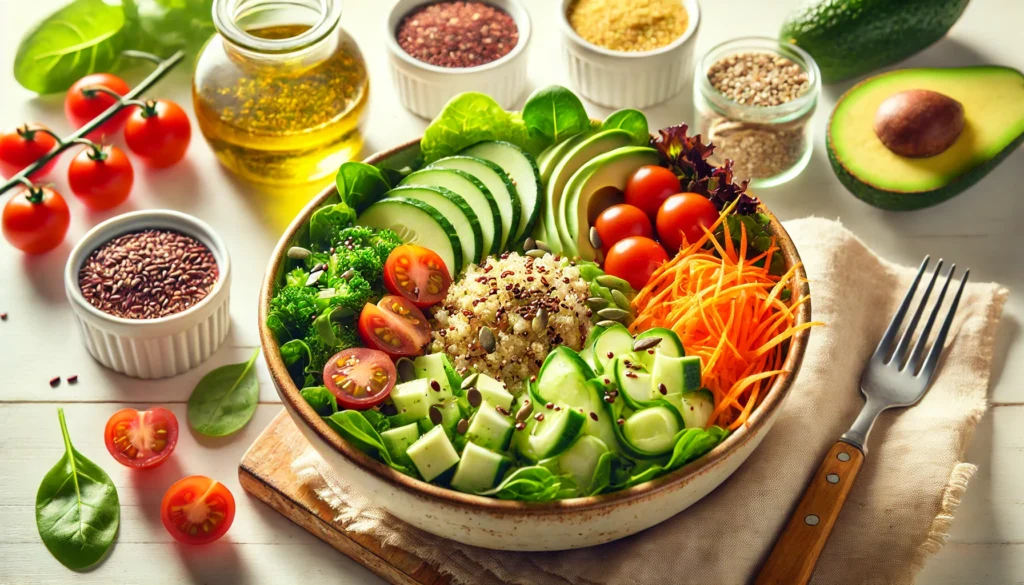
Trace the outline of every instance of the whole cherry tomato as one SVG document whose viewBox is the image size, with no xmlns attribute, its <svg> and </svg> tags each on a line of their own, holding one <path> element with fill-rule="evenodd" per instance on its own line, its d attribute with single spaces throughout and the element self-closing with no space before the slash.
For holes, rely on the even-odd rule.
<svg viewBox="0 0 1024 585">
<path fill-rule="evenodd" d="M 641 236 L 653 239 L 653 230 L 650 219 L 641 209 L 627 204 L 618 204 L 609 207 L 600 213 L 594 224 L 606 252 L 613 245 L 623 239 L 633 236 Z"/>
<path fill-rule="evenodd" d="M 128 467 L 146 469 L 158 466 L 172 453 L 177 443 L 179 428 L 177 418 L 172 412 L 160 406 L 144 411 L 128 408 L 117 411 L 107 422 L 104 433 L 105 445 L 115 460 Z"/>
<path fill-rule="evenodd" d="M 25 188 L 10 198 L 4 208 L 2 216 L 2 230 L 5 237 L 13 246 L 24 252 L 31 254 L 43 253 L 57 247 L 64 239 L 70 223 L 70 214 L 66 203 L 61 195 L 52 189 L 40 187 Z"/>
<path fill-rule="evenodd" d="M 17 128 L 3 131 L 0 135 L 0 172 L 6 178 L 12 177 L 53 149 L 58 141 L 48 132 L 46 127 L 38 124 L 30 123 Z M 56 163 L 56 157 L 48 162 L 40 169 L 30 175 L 31 179 L 38 180 L 50 172 Z"/>
<path fill-rule="evenodd" d="M 236 506 L 233 496 L 226 486 L 205 476 L 196 475 L 179 480 L 168 489 L 161 502 L 161 520 L 167 531 L 178 541 L 187 544 L 205 544 L 215 541 L 225 534 L 232 524 Z"/>
<path fill-rule="evenodd" d="M 124 202 L 130 194 L 134 177 L 134 172 L 128 157 L 118 148 L 110 145 L 99 147 L 86 147 L 71 161 L 68 172 L 68 179 L 72 192 L 90 209 L 96 211 L 110 209 Z"/>
<path fill-rule="evenodd" d="M 652 239 L 638 236 L 633 236 L 622 240 L 611 246 L 606 257 L 604 267 L 605 272 L 625 280 L 636 290 L 642 289 L 647 283 L 654 271 L 669 258 L 663 247 Z"/>
<path fill-rule="evenodd" d="M 157 168 L 164 168 L 177 162 L 185 156 L 191 137 L 191 127 L 186 113 L 176 103 L 165 100 L 146 101 L 146 106 L 134 108 L 125 126 L 125 139 L 128 147 L 148 165 Z"/>
<path fill-rule="evenodd" d="M 122 96 L 130 91 L 128 84 L 121 78 L 108 73 L 97 73 L 84 76 L 73 84 L 66 94 L 65 103 L 65 113 L 67 118 L 76 128 L 80 128 L 105 111 L 118 100 L 114 97 L 95 88 L 99 87 L 106 88 Z M 109 120 L 87 135 L 88 140 L 96 141 L 114 134 L 120 130 L 129 114 L 128 108 L 121 110 Z"/>
<path fill-rule="evenodd" d="M 641 166 L 628 180 L 625 191 L 625 202 L 639 208 L 653 221 L 655 220 L 658 210 L 668 197 L 681 191 L 680 181 L 670 169 L 653 165 Z"/>
<path fill-rule="evenodd" d="M 693 243 L 705 235 L 701 226 L 709 228 L 719 219 L 719 212 L 713 203 L 707 198 L 697 193 L 681 193 L 669 197 L 658 212 L 656 223 L 660 241 L 666 249 L 675 252 L 679 251 L 685 235 L 687 243 Z"/>
</svg>

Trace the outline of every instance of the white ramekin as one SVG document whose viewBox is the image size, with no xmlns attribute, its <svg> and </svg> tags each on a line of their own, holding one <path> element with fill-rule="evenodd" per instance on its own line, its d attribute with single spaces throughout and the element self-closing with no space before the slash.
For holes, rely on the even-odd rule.
<svg viewBox="0 0 1024 585">
<path fill-rule="evenodd" d="M 505 109 L 512 109 L 526 89 L 526 50 L 531 34 L 531 24 L 528 12 L 519 0 L 484 0 L 485 2 L 508 12 L 517 25 L 519 34 L 518 43 L 508 54 L 495 61 L 475 67 L 451 68 L 437 66 L 417 60 L 402 49 L 396 38 L 396 31 L 403 18 L 417 7 L 438 0 L 399 0 L 393 7 L 386 21 L 386 35 L 393 81 L 401 102 L 412 113 L 425 118 L 434 118 L 452 97 L 462 92 L 476 91 L 488 94 Z"/>
<path fill-rule="evenodd" d="M 700 12 L 698 0 L 681 0 L 688 14 L 688 25 L 684 34 L 668 45 L 650 51 L 636 52 L 614 51 L 586 41 L 573 29 L 568 20 L 567 11 L 572 0 L 561 0 L 559 17 L 562 26 L 564 52 L 570 79 L 576 90 L 590 101 L 609 108 L 644 108 L 661 103 L 683 91 L 691 82 L 697 32 L 699 27 Z"/>
<path fill-rule="evenodd" d="M 226 337 L 230 326 L 229 299 L 231 271 L 228 251 L 221 238 L 204 222 L 192 216 L 171 210 L 148 210 L 128 213 L 107 220 L 94 227 L 75 245 L 66 264 L 64 276 L 65 290 L 72 307 L 83 341 L 91 355 L 104 366 L 129 376 L 148 379 L 175 376 L 195 367 L 214 353 Z M 218 266 L 219 278 L 206 298 L 184 311 L 160 318 L 134 320 L 121 318 L 102 312 L 86 300 L 79 287 L 78 274 L 90 254 L 109 240 L 124 234 L 147 229 L 164 229 L 176 231 L 196 238 L 210 249 Z"/>
</svg>

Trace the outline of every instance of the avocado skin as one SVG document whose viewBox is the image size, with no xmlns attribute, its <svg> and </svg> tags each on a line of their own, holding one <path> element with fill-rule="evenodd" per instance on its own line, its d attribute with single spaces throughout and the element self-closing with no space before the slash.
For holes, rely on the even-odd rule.
<svg viewBox="0 0 1024 585">
<path fill-rule="evenodd" d="M 820 69 L 823 83 L 832 83 L 861 75 L 901 60 L 927 47 L 944 36 L 966 9 L 969 0 L 812 0 L 801 5 L 786 18 L 779 34 L 780 41 L 797 45 L 812 55 Z"/>
<path fill-rule="evenodd" d="M 838 179 L 854 196 L 877 208 L 895 211 L 909 211 L 933 206 L 952 198 L 976 183 L 987 174 L 1024 142 L 1024 134 L 1020 135 L 997 155 L 960 176 L 955 180 L 944 186 L 933 190 L 913 193 L 888 191 L 861 180 L 849 172 L 836 157 L 832 144 L 831 131 L 827 137 L 827 154 L 832 167 Z"/>
</svg>

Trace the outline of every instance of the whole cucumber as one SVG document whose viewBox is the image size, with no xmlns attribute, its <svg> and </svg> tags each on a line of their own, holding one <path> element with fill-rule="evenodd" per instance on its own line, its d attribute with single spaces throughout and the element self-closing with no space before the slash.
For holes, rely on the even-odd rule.
<svg viewBox="0 0 1024 585">
<path fill-rule="evenodd" d="M 945 35 L 967 7 L 969 0 L 811 0 L 803 3 L 786 18 L 780 31 L 780 41 L 797 45 L 810 53 L 819 66 L 823 83 L 830 83 L 862 75 L 901 60 L 927 47 Z"/>
</svg>

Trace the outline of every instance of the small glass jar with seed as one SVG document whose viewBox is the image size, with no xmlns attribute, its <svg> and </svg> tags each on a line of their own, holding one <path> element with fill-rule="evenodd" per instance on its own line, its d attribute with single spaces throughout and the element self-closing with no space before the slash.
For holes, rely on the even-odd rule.
<svg viewBox="0 0 1024 585">
<path fill-rule="evenodd" d="M 733 170 L 737 181 L 751 179 L 751 187 L 769 187 L 785 183 L 799 174 L 810 160 L 813 144 L 813 117 L 821 90 L 820 73 L 812 57 L 800 48 L 765 37 L 747 37 L 725 42 L 711 49 L 701 60 L 695 72 L 694 103 L 697 129 L 715 148 L 710 160 L 719 166 L 727 159 L 733 160 Z"/>
</svg>

